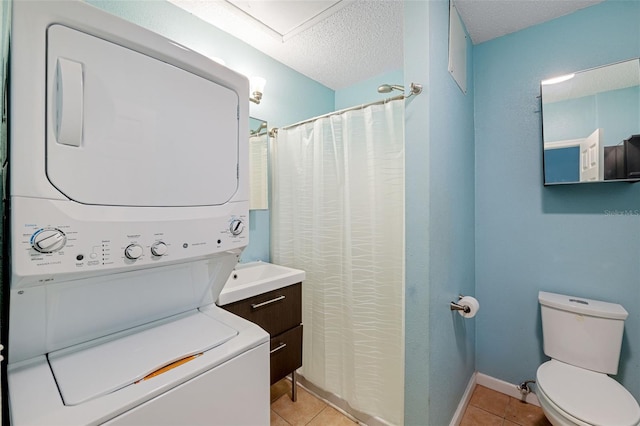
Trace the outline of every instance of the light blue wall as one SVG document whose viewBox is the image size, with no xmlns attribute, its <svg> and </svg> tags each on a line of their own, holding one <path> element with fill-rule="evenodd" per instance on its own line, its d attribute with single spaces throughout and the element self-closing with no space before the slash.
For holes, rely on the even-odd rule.
<svg viewBox="0 0 640 426">
<path fill-rule="evenodd" d="M 250 115 L 268 122 L 269 128 L 279 127 L 332 111 L 334 107 L 334 91 L 304 76 L 243 42 L 164 0 L 139 1 L 135 0 L 88 0 L 88 2 L 105 10 L 147 28 L 211 58 L 222 58 L 228 67 L 250 75 L 258 75 L 264 77 L 267 81 L 261 105 L 250 103 Z M 242 261 L 260 260 L 269 261 L 269 211 L 251 211 L 250 216 L 250 243 L 242 255 Z"/>
<path fill-rule="evenodd" d="M 406 167 L 406 302 L 405 424 L 410 425 L 448 425 L 475 368 L 475 319 L 465 320 L 456 313 L 449 310 L 449 302 L 457 299 L 458 294 L 474 295 L 474 183 L 473 82 L 469 80 L 467 96 L 463 94 L 447 71 L 449 1 L 405 2 L 405 52 L 413 52 L 405 57 L 405 82 L 423 83 L 424 93 L 416 97 L 407 105 L 405 119 Z M 468 41 L 468 76 L 472 75 L 471 64 L 471 45 Z"/>
<path fill-rule="evenodd" d="M 476 178 L 476 293 L 482 307 L 476 323 L 477 330 L 476 361 L 478 371 L 511 383 L 534 378 L 538 366 L 547 359 L 542 352 L 541 325 L 537 295 L 541 290 L 622 303 L 630 313 L 626 323 L 619 380 L 640 400 L 640 224 L 640 184 L 610 183 L 542 187 L 542 142 L 539 91 L 540 80 L 551 77 L 640 56 L 640 1 L 614 1 L 610 0 L 566 16 L 474 47 Z"/>
<path fill-rule="evenodd" d="M 404 419 L 406 425 L 425 425 L 429 417 L 429 365 L 430 361 L 429 342 L 429 299 L 430 295 L 428 275 L 429 269 L 429 193 L 430 171 L 428 134 L 429 128 L 429 91 L 428 87 L 421 95 L 412 99 L 405 109 L 405 248 L 405 404 Z M 404 13 L 404 52 L 411 52 L 418 48 L 422 55 L 405 56 L 404 81 L 415 81 L 426 86 L 429 79 L 430 58 L 425 47 L 429 42 L 429 32 L 426 24 L 429 20 L 430 2 L 406 2 Z"/>
<path fill-rule="evenodd" d="M 335 111 L 354 106 L 381 100 L 401 94 L 398 90 L 390 93 L 385 93 L 381 94 L 377 92 L 378 85 L 387 84 L 392 84 L 403 85 L 403 70 L 395 70 L 362 81 L 343 89 L 336 90 L 335 95 Z"/>
</svg>

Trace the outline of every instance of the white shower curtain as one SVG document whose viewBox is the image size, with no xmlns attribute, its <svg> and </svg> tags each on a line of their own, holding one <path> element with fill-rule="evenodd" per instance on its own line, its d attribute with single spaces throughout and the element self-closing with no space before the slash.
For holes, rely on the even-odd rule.
<svg viewBox="0 0 640 426">
<path fill-rule="evenodd" d="M 267 181 L 268 177 L 268 136 L 266 132 L 262 134 L 254 135 L 249 136 L 249 147 L 250 193 L 249 198 L 250 202 L 249 209 L 253 210 L 268 209 Z"/>
<path fill-rule="evenodd" d="M 403 304 L 404 284 L 404 102 L 400 100 L 317 119 L 312 122 L 280 130 L 273 147 L 272 261 L 307 271 L 303 286 L 303 315 L 304 333 L 302 373 L 307 380 L 345 400 L 351 407 L 392 424 L 403 424 L 404 350 Z"/>
</svg>

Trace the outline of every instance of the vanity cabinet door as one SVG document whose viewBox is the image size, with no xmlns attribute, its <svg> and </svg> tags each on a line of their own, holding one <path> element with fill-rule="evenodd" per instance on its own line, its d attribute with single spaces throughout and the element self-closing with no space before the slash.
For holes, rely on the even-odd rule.
<svg viewBox="0 0 640 426">
<path fill-rule="evenodd" d="M 272 338 L 270 346 L 271 355 L 270 356 L 270 374 L 271 384 L 275 383 L 284 377 L 302 366 L 302 331 L 303 326 L 301 324 L 296 327 Z"/>
<path fill-rule="evenodd" d="M 221 307 L 260 326 L 273 337 L 301 324 L 302 320 L 301 315 L 301 282 L 293 285 L 272 291 L 246 299 L 234 302 Z"/>
<path fill-rule="evenodd" d="M 270 349 L 270 371 L 271 385 L 302 366 L 302 317 L 301 282 L 286 287 L 225 305 L 220 307 L 258 325 L 270 334 L 271 338 Z"/>
</svg>

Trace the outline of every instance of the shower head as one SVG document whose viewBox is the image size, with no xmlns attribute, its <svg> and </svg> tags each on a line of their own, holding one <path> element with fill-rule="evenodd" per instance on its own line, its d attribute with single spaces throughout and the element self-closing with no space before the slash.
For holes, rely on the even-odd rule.
<svg viewBox="0 0 640 426">
<path fill-rule="evenodd" d="M 263 121 L 260 125 L 256 130 L 250 130 L 250 134 L 253 135 L 258 135 L 261 131 L 262 130 L 267 128 L 267 123 Z"/>
<path fill-rule="evenodd" d="M 383 84 L 378 87 L 377 91 L 380 93 L 389 93 L 394 90 L 398 90 L 399 91 L 404 92 L 404 86 L 399 85 L 395 85 Z"/>
</svg>

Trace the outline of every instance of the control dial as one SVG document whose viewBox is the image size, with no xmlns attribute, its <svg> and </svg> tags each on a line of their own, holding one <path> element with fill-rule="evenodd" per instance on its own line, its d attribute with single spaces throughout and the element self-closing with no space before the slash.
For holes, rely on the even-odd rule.
<svg viewBox="0 0 640 426">
<path fill-rule="evenodd" d="M 168 250 L 168 246 L 164 242 L 160 241 L 154 243 L 151 247 L 151 253 L 155 256 L 162 256 L 166 254 Z"/>
<path fill-rule="evenodd" d="M 125 248 L 125 256 L 129 259 L 133 260 L 137 259 L 141 257 L 143 253 L 143 247 L 138 244 L 131 244 Z"/>
<path fill-rule="evenodd" d="M 34 233 L 31 238 L 31 246 L 37 251 L 41 253 L 52 253 L 60 250 L 66 245 L 66 235 L 61 230 L 54 228 L 43 228 Z"/>
<path fill-rule="evenodd" d="M 244 224 L 242 220 L 238 219 L 233 219 L 230 224 L 230 231 L 232 235 L 236 236 L 242 233 L 244 229 Z"/>
</svg>

